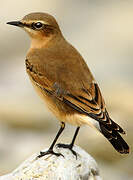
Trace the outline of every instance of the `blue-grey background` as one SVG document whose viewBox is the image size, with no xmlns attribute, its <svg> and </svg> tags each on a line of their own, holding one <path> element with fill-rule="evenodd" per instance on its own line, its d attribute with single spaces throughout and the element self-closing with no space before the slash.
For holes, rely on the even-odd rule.
<svg viewBox="0 0 133 180">
<path fill-rule="evenodd" d="M 48 111 L 46 107 L 34 91 L 29 80 L 25 70 L 24 60 L 30 44 L 29 38 L 25 32 L 18 28 L 6 25 L 6 21 L 19 20 L 28 13 L 40 11 L 49 13 L 55 16 L 66 39 L 74 45 L 80 52 L 85 59 L 100 86 L 108 108 L 112 118 L 122 126 L 126 131 L 128 135 L 124 137 L 131 147 L 131 153 L 128 155 L 121 155 L 116 152 L 103 136 L 99 134 L 94 130 L 88 127 L 83 127 L 80 132 L 77 139 L 76 144 L 83 148 L 95 158 L 100 168 L 101 176 L 105 179 L 129 180 L 133 178 L 133 156 L 132 152 L 133 142 L 133 57 L 133 0 L 83 0 L 40 0 L 36 1 L 28 0 L 19 1 L 15 0 L 1 0 L 0 13 L 0 175 L 8 173 L 14 169 L 24 160 L 32 154 L 39 151 L 44 148 L 49 147 L 59 127 L 59 123 L 52 114 Z M 64 133 L 61 137 L 59 141 L 66 142 L 70 142 L 75 129 L 75 127 L 68 125 Z"/>
</svg>

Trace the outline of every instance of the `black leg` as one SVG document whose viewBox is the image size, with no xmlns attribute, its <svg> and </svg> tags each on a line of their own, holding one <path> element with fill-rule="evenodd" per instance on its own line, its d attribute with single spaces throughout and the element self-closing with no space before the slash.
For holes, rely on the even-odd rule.
<svg viewBox="0 0 133 180">
<path fill-rule="evenodd" d="M 79 131 L 80 127 L 77 127 L 77 128 L 75 132 L 74 136 L 72 140 L 71 145 L 73 147 L 75 140 Z"/>
<path fill-rule="evenodd" d="M 71 150 L 71 151 L 76 157 L 77 159 L 77 153 L 72 149 L 76 138 L 79 131 L 80 127 L 77 127 L 76 131 L 75 132 L 74 136 L 71 143 L 69 144 L 58 144 L 56 145 L 60 148 L 67 148 Z"/>
<path fill-rule="evenodd" d="M 40 152 L 40 155 L 38 156 L 39 158 L 49 154 L 53 154 L 57 156 L 58 156 L 62 155 L 63 157 L 63 155 L 59 153 L 55 153 L 53 150 L 53 148 L 57 140 L 63 131 L 65 127 L 65 123 L 63 122 L 61 122 L 61 126 L 53 142 L 48 150 L 49 151 L 44 152 Z"/>
</svg>

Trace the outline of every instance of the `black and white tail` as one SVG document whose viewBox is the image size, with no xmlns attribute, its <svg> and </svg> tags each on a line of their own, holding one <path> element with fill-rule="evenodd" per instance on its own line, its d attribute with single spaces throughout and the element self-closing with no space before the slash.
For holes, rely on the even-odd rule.
<svg viewBox="0 0 133 180">
<path fill-rule="evenodd" d="M 126 154 L 129 153 L 129 147 L 128 145 L 121 136 L 120 134 L 125 134 L 125 133 L 121 127 L 112 120 L 110 118 L 110 122 L 112 123 L 108 124 L 101 122 L 99 122 L 101 131 L 102 133 L 108 140 L 117 151 L 122 154 Z"/>
</svg>

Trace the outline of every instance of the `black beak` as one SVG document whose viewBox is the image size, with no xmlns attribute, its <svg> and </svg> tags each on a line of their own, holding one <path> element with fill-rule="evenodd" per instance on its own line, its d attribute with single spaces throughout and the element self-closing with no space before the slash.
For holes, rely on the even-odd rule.
<svg viewBox="0 0 133 180">
<path fill-rule="evenodd" d="M 7 22 L 7 24 L 17 26 L 19 27 L 23 27 L 24 26 L 22 22 L 18 21 L 13 21 L 11 22 Z"/>
</svg>

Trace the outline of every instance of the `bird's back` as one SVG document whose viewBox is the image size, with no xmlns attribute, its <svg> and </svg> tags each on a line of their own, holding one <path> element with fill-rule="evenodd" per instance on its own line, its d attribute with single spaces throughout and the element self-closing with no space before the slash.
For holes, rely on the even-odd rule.
<svg viewBox="0 0 133 180">
<path fill-rule="evenodd" d="M 41 73 L 44 76 L 55 83 L 55 82 L 60 84 L 62 88 L 66 89 L 70 91 L 73 90 L 76 94 L 76 90 L 79 90 L 83 88 L 83 86 L 87 87 L 88 90 L 90 88 L 89 87 L 94 79 L 87 65 L 82 57 L 76 49 L 66 41 L 63 39 L 59 42 L 53 46 L 51 47 L 39 49 L 32 49 L 27 56 L 28 61 L 32 64 L 36 71 Z"/>
</svg>

